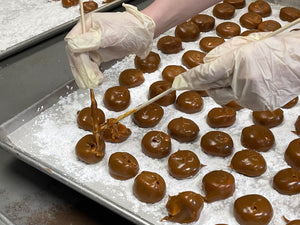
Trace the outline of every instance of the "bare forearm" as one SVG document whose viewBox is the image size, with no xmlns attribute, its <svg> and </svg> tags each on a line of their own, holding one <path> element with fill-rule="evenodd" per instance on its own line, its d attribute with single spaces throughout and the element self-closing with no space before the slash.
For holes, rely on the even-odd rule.
<svg viewBox="0 0 300 225">
<path fill-rule="evenodd" d="M 156 0 L 141 12 L 151 17 L 154 21 L 156 25 L 155 36 L 156 37 L 167 30 L 177 25 L 182 22 L 183 22 L 197 14 L 209 7 L 222 0 Z"/>
</svg>

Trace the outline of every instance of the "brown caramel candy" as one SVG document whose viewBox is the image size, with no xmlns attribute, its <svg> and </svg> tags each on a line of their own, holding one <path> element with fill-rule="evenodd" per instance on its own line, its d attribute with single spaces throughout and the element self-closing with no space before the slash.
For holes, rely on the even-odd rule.
<svg viewBox="0 0 300 225">
<path fill-rule="evenodd" d="M 102 137 L 100 138 L 99 139 L 99 146 L 97 147 L 96 139 L 93 135 L 89 134 L 81 138 L 78 142 L 75 147 L 77 157 L 82 161 L 88 164 L 91 164 L 99 162 L 104 156 L 105 152 L 105 143 Z"/>
<path fill-rule="evenodd" d="M 185 52 L 182 57 L 182 61 L 183 65 L 190 69 L 194 67 L 204 63 L 203 60 L 206 54 L 202 52 L 195 50 L 189 50 Z"/>
<path fill-rule="evenodd" d="M 115 123 L 114 120 L 116 119 L 108 119 L 107 126 L 107 127 L 103 132 L 103 137 L 105 141 L 113 143 L 120 143 L 126 140 L 131 134 L 131 130 L 127 128 L 127 127 L 119 122 Z"/>
<path fill-rule="evenodd" d="M 238 111 L 242 109 L 243 109 L 243 107 L 239 105 L 236 101 L 232 100 L 234 101 L 231 101 L 223 106 L 224 107 L 228 107 L 233 109 L 237 111 Z"/>
<path fill-rule="evenodd" d="M 235 153 L 231 160 L 231 164 L 230 167 L 234 169 L 237 172 L 245 175 L 251 177 L 256 177 L 261 175 L 266 171 L 267 167 L 266 162 L 263 156 L 259 153 L 254 150 L 250 150 L 246 149 L 247 150 L 242 150 Z"/>
<path fill-rule="evenodd" d="M 220 131 L 210 131 L 203 135 L 201 139 L 200 144 L 201 147 L 204 152 L 210 155 L 217 156 L 225 157 L 230 155 L 232 153 L 233 145 L 233 141 L 231 137 L 227 133 Z"/>
<path fill-rule="evenodd" d="M 165 217 L 161 220 L 165 220 L 173 222 L 182 223 L 189 223 L 197 221 L 199 218 L 204 205 L 204 203 L 203 199 L 201 195 L 191 191 L 184 191 L 186 192 L 182 192 L 175 196 L 169 196 L 166 206 L 168 212 L 168 216 Z"/>
<path fill-rule="evenodd" d="M 292 132 L 296 134 L 296 135 L 300 135 L 300 117 L 299 115 L 294 125 L 295 127 L 295 131 Z"/>
<path fill-rule="evenodd" d="M 296 139 L 294 139 L 294 140 L 290 142 L 285 152 L 284 158 L 287 163 L 287 164 L 296 169 L 300 170 L 300 138 Z"/>
<path fill-rule="evenodd" d="M 250 12 L 243 14 L 240 18 L 240 22 L 241 26 L 242 26 L 248 29 L 256 29 L 258 26 L 262 21 L 262 16 L 256 13 L 252 12 Z"/>
<path fill-rule="evenodd" d="M 294 168 L 287 168 L 282 170 L 281 170 L 274 176 L 273 181 L 273 188 L 280 193 L 286 195 L 294 195 L 300 193 L 300 171 Z"/>
<path fill-rule="evenodd" d="M 236 9 L 240 9 L 245 7 L 246 3 L 246 1 L 244 0 L 225 0 L 222 2 L 227 3 L 233 5 Z"/>
<path fill-rule="evenodd" d="M 168 54 L 172 54 L 177 53 L 183 49 L 182 46 L 182 42 L 180 38 L 168 35 L 160 38 L 157 43 L 157 48 L 163 52 L 163 53 Z"/>
<path fill-rule="evenodd" d="M 177 97 L 175 105 L 176 108 L 181 111 L 190 114 L 195 113 L 201 111 L 203 105 L 203 101 L 201 97 L 197 92 L 193 91 L 187 91 L 183 92 Z"/>
<path fill-rule="evenodd" d="M 143 153 L 152 158 L 163 158 L 167 156 L 168 156 L 171 151 L 171 139 L 168 134 L 165 133 L 161 131 L 148 131 L 150 132 L 146 133 L 142 139 L 141 144 Z"/>
<path fill-rule="evenodd" d="M 218 3 L 220 4 L 216 4 L 213 9 L 213 15 L 218 18 L 221 19 L 229 19 L 233 18 L 235 11 L 235 7 L 232 5 L 228 3 Z"/>
<path fill-rule="evenodd" d="M 187 150 L 178 150 L 178 151 L 170 155 L 169 159 L 168 160 L 168 167 L 170 175 L 177 179 L 181 179 L 188 178 L 194 176 L 198 172 L 200 168 L 204 166 L 205 165 L 200 164 L 200 162 L 197 156 L 194 152 Z"/>
<path fill-rule="evenodd" d="M 258 151 L 266 152 L 267 151 L 273 146 L 275 141 L 274 136 L 271 130 L 268 128 L 264 126 L 260 125 L 252 125 L 247 127 L 243 128 L 241 136 L 241 143 L 244 147 Z"/>
<path fill-rule="evenodd" d="M 248 6 L 248 10 L 249 12 L 253 12 L 258 14 L 262 16 L 262 17 L 266 17 L 271 15 L 272 11 L 271 7 L 268 2 L 262 0 L 258 0 L 254 2 L 253 2 Z"/>
<path fill-rule="evenodd" d="M 251 29 L 253 30 L 247 30 L 241 33 L 241 36 L 248 36 L 248 35 L 253 33 L 260 32 L 260 31 L 256 29 Z"/>
<path fill-rule="evenodd" d="M 209 203 L 216 201 L 225 199 L 233 195 L 233 194 L 235 190 L 235 180 L 233 176 L 229 173 L 225 171 L 220 170 L 216 170 L 208 173 L 203 177 L 202 182 L 204 190 L 206 194 L 204 200 Z"/>
<path fill-rule="evenodd" d="M 141 57 L 136 56 L 134 60 L 135 66 L 136 68 L 141 70 L 145 73 L 151 73 L 157 70 L 160 63 L 160 58 L 159 54 L 155 53 L 156 52 L 151 51 L 148 56 L 144 59 L 139 58 Z"/>
<path fill-rule="evenodd" d="M 150 99 L 169 89 L 173 85 L 169 82 L 164 80 L 160 80 L 162 81 L 157 81 L 151 84 L 149 88 L 149 99 Z M 168 94 L 162 97 L 155 102 L 156 103 L 162 106 L 166 106 L 170 105 L 174 103 L 176 99 L 176 91 L 173 91 Z"/>
<path fill-rule="evenodd" d="M 145 78 L 144 80 L 143 72 L 139 69 L 127 69 L 123 71 L 120 74 L 119 78 L 119 82 L 120 86 L 123 86 L 127 88 L 131 88 L 136 87 L 140 85 L 144 82 Z"/>
<path fill-rule="evenodd" d="M 265 110 L 267 111 L 253 111 L 252 115 L 254 124 L 258 124 L 269 128 L 275 127 L 281 124 L 283 120 L 283 112 L 281 109 L 277 109 L 273 111 Z"/>
<path fill-rule="evenodd" d="M 84 13 L 88 13 L 98 8 L 98 4 L 94 1 L 91 0 L 83 2 L 83 7 Z"/>
<path fill-rule="evenodd" d="M 281 24 L 278 22 L 274 20 L 266 20 L 259 24 L 257 28 L 261 31 L 264 32 L 276 31 L 277 29 L 281 28 Z"/>
<path fill-rule="evenodd" d="M 166 190 L 166 185 L 164 179 L 158 174 L 153 172 L 147 171 L 143 171 L 135 178 L 133 186 L 133 192 L 136 198 L 142 202 L 149 203 L 154 203 L 159 201 L 165 196 Z"/>
<path fill-rule="evenodd" d="M 191 19 L 198 27 L 200 31 L 201 32 L 206 32 L 210 31 L 214 28 L 215 22 L 215 18 L 209 15 L 203 14 L 199 14 L 191 18 Z"/>
<path fill-rule="evenodd" d="M 63 7 L 68 8 L 69 7 L 78 5 L 79 1 L 80 0 L 62 0 L 62 3 Z"/>
<path fill-rule="evenodd" d="M 236 221 L 240 224 L 251 224 L 268 225 L 271 220 L 273 216 L 273 210 L 272 206 L 268 200 L 264 197 L 260 195 L 254 194 L 250 194 L 252 195 L 246 195 L 239 198 L 235 200 L 234 205 L 233 211 Z"/>
<path fill-rule="evenodd" d="M 208 36 L 210 37 L 205 37 L 201 39 L 199 43 L 200 49 L 206 52 L 212 51 L 211 50 L 225 42 L 225 40 L 223 38 L 219 37 L 212 37 Z"/>
<path fill-rule="evenodd" d="M 164 112 L 163 108 L 159 105 L 155 103 L 152 103 L 139 110 L 133 114 L 133 120 L 136 125 L 143 128 L 147 128 L 156 126 L 160 121 L 162 118 L 164 114 Z"/>
<path fill-rule="evenodd" d="M 192 21 L 186 21 L 176 26 L 175 31 L 175 36 L 179 38 L 184 42 L 190 42 L 195 41 L 198 39 L 200 35 L 200 31 L 197 25 Z"/>
<path fill-rule="evenodd" d="M 168 132 L 171 137 L 180 142 L 190 142 L 194 140 L 198 137 L 199 129 L 198 125 L 193 121 L 189 119 L 181 117 L 177 118 L 176 118 L 170 121 L 168 125 Z"/>
<path fill-rule="evenodd" d="M 197 93 L 202 97 L 208 97 L 209 96 L 205 90 L 196 90 Z"/>
<path fill-rule="evenodd" d="M 296 8 L 292 7 L 285 7 L 281 8 L 279 16 L 281 20 L 291 22 L 299 18 L 300 18 L 300 10 Z"/>
<path fill-rule="evenodd" d="M 232 37 L 240 35 L 241 29 L 239 25 L 233 22 L 224 22 L 220 24 L 216 27 L 216 32 L 220 37 L 228 39 L 228 38 L 232 38 Z"/>
<path fill-rule="evenodd" d="M 107 109 L 118 112 L 123 110 L 127 108 L 129 106 L 130 102 L 130 93 L 128 89 L 128 88 L 121 86 L 113 86 L 115 87 L 108 88 L 105 93 L 103 98 L 103 102 Z"/>
<path fill-rule="evenodd" d="M 166 66 L 162 72 L 162 76 L 163 80 L 165 80 L 171 83 L 172 83 L 175 77 L 180 74 L 186 71 L 187 70 L 183 67 L 178 65 L 170 65 Z"/>
<path fill-rule="evenodd" d="M 87 107 L 77 112 L 77 123 L 79 128 L 89 131 L 93 132 L 93 120 L 91 114 L 91 108 L 89 107 Z M 99 125 L 103 124 L 105 121 L 105 115 L 103 111 L 101 109 L 97 108 L 95 114 L 96 121 L 95 122 Z"/>
<path fill-rule="evenodd" d="M 208 112 L 207 119 L 207 123 L 210 127 L 215 128 L 228 127 L 230 126 L 235 122 L 236 118 L 236 112 L 234 109 L 226 107 L 225 108 L 219 107 L 215 107 Z"/>
<path fill-rule="evenodd" d="M 292 221 L 287 219 L 284 215 L 283 218 L 286 223 L 286 225 L 300 225 L 300 220 L 292 220 Z"/>
<path fill-rule="evenodd" d="M 297 104 L 298 102 L 298 95 L 297 97 L 293 99 L 287 103 L 283 106 L 280 108 L 285 108 L 286 109 L 291 108 Z"/>
<path fill-rule="evenodd" d="M 139 165 L 135 157 L 130 154 L 131 153 L 123 152 L 116 152 L 112 154 L 111 153 L 108 164 L 109 168 L 109 171 L 110 175 L 116 179 L 122 180 L 126 180 L 131 178 L 137 175 L 139 170 Z"/>
</svg>

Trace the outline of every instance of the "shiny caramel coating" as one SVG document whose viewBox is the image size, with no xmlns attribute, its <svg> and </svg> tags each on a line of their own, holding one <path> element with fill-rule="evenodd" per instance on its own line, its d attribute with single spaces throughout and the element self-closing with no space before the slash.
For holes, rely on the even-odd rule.
<svg viewBox="0 0 300 225">
<path fill-rule="evenodd" d="M 194 50 L 189 50 L 185 52 L 182 57 L 182 64 L 188 68 L 189 69 L 204 63 L 203 60 L 203 59 L 206 55 L 207 54 L 200 51 Z"/>
<path fill-rule="evenodd" d="M 239 173 L 250 177 L 256 177 L 261 175 L 266 171 L 267 167 L 266 161 L 262 155 L 254 150 L 250 150 L 246 149 L 242 150 L 235 153 L 231 160 L 231 164 L 230 167 Z"/>
<path fill-rule="evenodd" d="M 115 119 L 108 119 L 107 126 L 107 127 L 103 132 L 103 137 L 105 141 L 113 143 L 120 143 L 126 140 L 131 134 L 132 133 L 131 130 L 124 125 L 119 122 L 115 123 L 114 120 Z"/>
<path fill-rule="evenodd" d="M 224 132 L 220 131 L 210 131 L 208 132 L 202 136 L 200 143 L 200 145 L 202 149 L 205 153 L 210 155 L 224 157 L 228 156 L 232 153 L 233 145 L 233 141 L 230 135 Z"/>
<path fill-rule="evenodd" d="M 229 102 L 226 104 L 222 106 L 224 107 L 228 107 L 233 109 L 237 111 L 238 111 L 244 108 L 245 107 L 240 106 L 236 101 L 233 100 Z"/>
<path fill-rule="evenodd" d="M 103 102 L 106 108 L 112 111 L 116 111 L 117 112 L 121 111 L 125 109 L 130 105 L 130 101 L 131 97 L 128 88 L 121 86 L 116 86 L 109 88 L 105 91 L 103 99 Z"/>
<path fill-rule="evenodd" d="M 246 1 L 244 0 L 223 0 L 224 3 L 227 3 L 233 5 L 236 9 L 240 9 L 245 7 L 246 3 Z"/>
<path fill-rule="evenodd" d="M 246 148 L 264 152 L 268 151 L 269 149 L 273 147 L 275 140 L 274 136 L 271 130 L 268 128 L 264 126 L 255 124 L 247 127 L 243 128 L 241 135 L 241 144 Z"/>
<path fill-rule="evenodd" d="M 213 8 L 213 15 L 217 18 L 226 20 L 231 19 L 234 17 L 235 9 L 236 8 L 232 5 L 228 3 L 218 3 L 220 4 L 216 4 Z"/>
<path fill-rule="evenodd" d="M 179 52 L 184 49 L 182 47 L 182 42 L 180 38 L 178 37 L 176 37 L 168 35 L 160 38 L 157 43 L 157 48 L 163 52 L 163 53 L 168 54 L 174 54 Z"/>
<path fill-rule="evenodd" d="M 300 18 L 300 10 L 294 7 L 284 7 L 280 9 L 279 17 L 281 20 L 291 22 L 299 18 Z"/>
<path fill-rule="evenodd" d="M 199 14 L 191 18 L 191 19 L 198 27 L 201 33 L 202 32 L 206 32 L 210 31 L 214 28 L 215 22 L 215 18 L 209 15 L 205 14 Z"/>
<path fill-rule="evenodd" d="M 83 7 L 84 13 L 88 13 L 97 9 L 98 7 L 98 3 L 97 3 L 94 1 L 91 0 L 83 2 Z"/>
<path fill-rule="evenodd" d="M 267 111 L 254 111 L 252 112 L 252 116 L 254 124 L 258 124 L 269 128 L 275 127 L 281 124 L 284 118 L 283 111 L 279 108 L 273 111 L 265 110 Z"/>
<path fill-rule="evenodd" d="M 139 170 L 139 166 L 138 162 L 134 156 L 127 152 L 116 152 L 112 154 L 111 155 L 108 162 L 109 170 L 110 175 L 116 179 L 122 180 L 126 180 L 131 178 L 137 175 Z"/>
<path fill-rule="evenodd" d="M 297 138 L 290 142 L 285 152 L 284 157 L 284 158 L 288 165 L 296 169 L 300 170 L 300 138 Z"/>
<path fill-rule="evenodd" d="M 186 71 L 187 70 L 183 67 L 179 65 L 169 65 L 165 67 L 162 72 L 162 76 L 163 80 L 165 80 L 171 83 L 172 83 L 175 77 L 180 74 Z"/>
<path fill-rule="evenodd" d="M 283 106 L 280 108 L 284 108 L 287 109 L 291 108 L 297 104 L 298 102 L 298 96 L 296 97 L 287 103 Z"/>
<path fill-rule="evenodd" d="M 190 42 L 195 41 L 199 38 L 200 34 L 200 31 L 198 27 L 194 22 L 190 20 L 191 21 L 186 21 L 176 26 L 175 31 L 175 37 L 181 38 L 180 39 L 184 42 Z"/>
<path fill-rule="evenodd" d="M 153 127 L 157 125 L 161 120 L 164 114 L 164 112 L 163 108 L 159 105 L 155 103 L 153 103 L 148 105 L 134 113 L 132 118 L 135 124 L 140 127 L 145 128 Z"/>
<path fill-rule="evenodd" d="M 248 10 L 249 12 L 253 12 L 258 14 L 262 16 L 262 17 L 266 17 L 271 15 L 272 11 L 270 4 L 267 2 L 262 0 L 258 0 L 254 2 L 253 2 L 248 6 Z"/>
<path fill-rule="evenodd" d="M 70 7 L 78 5 L 79 1 L 80 0 L 62 0 L 62 3 L 63 7 L 67 8 Z"/>
<path fill-rule="evenodd" d="M 87 107 L 77 112 L 77 124 L 79 128 L 89 131 L 93 132 L 93 120 L 91 114 L 91 108 L 89 107 Z M 101 109 L 97 108 L 95 114 L 96 121 L 95 121 L 99 126 L 105 122 L 105 115 L 103 111 Z"/>
<path fill-rule="evenodd" d="M 168 134 L 165 133 L 161 131 L 148 131 L 143 137 L 141 143 L 142 150 L 144 154 L 152 158 L 159 158 L 157 159 L 163 158 L 169 155 L 171 151 L 171 139 Z"/>
<path fill-rule="evenodd" d="M 239 35 L 244 36 L 248 36 L 248 35 L 253 33 L 260 32 L 260 31 L 256 29 L 251 29 L 253 30 L 246 30 Z"/>
<path fill-rule="evenodd" d="M 209 203 L 216 201 L 221 200 L 228 198 L 233 195 L 233 194 L 235 190 L 235 180 L 233 176 L 229 173 L 225 171 L 221 170 L 215 170 L 208 173 L 203 177 L 202 181 L 202 185 L 204 190 L 206 194 L 204 200 Z"/>
<path fill-rule="evenodd" d="M 273 209 L 271 203 L 264 196 L 256 194 L 251 194 L 249 195 L 245 195 L 235 200 L 233 210 L 234 216 L 236 220 L 239 224 L 248 225 L 268 225 L 271 220 L 273 216 Z"/>
<path fill-rule="evenodd" d="M 294 125 L 295 127 L 295 131 L 291 131 L 297 135 L 300 135 L 300 115 L 299 115 Z"/>
<path fill-rule="evenodd" d="M 252 12 L 247 12 L 241 16 L 239 21 L 240 21 L 241 26 L 248 29 L 256 29 L 258 26 L 262 21 L 262 16 L 256 13 Z"/>
<path fill-rule="evenodd" d="M 183 179 L 191 177 L 197 174 L 201 167 L 205 166 L 201 164 L 200 165 L 200 161 L 197 155 L 193 152 L 189 150 L 178 150 L 178 151 L 171 154 L 168 160 L 168 168 L 170 175 L 177 179 Z"/>
<path fill-rule="evenodd" d="M 208 36 L 203 38 L 202 38 L 199 43 L 200 49 L 205 52 L 209 52 L 216 47 L 224 43 L 225 42 L 224 38 L 218 37 Z"/>
<path fill-rule="evenodd" d="M 186 192 L 182 192 L 175 196 L 169 196 L 166 206 L 166 208 L 168 212 L 168 216 L 165 217 L 161 220 L 165 220 L 180 223 L 189 223 L 197 221 L 199 218 L 204 205 L 204 203 L 203 199 L 201 195 L 191 191 L 184 191 Z"/>
<path fill-rule="evenodd" d="M 233 37 L 236 36 L 240 35 L 241 30 L 240 26 L 236 23 L 232 22 L 224 22 L 217 25 L 216 30 L 217 35 L 223 38 L 228 39 Z"/>
<path fill-rule="evenodd" d="M 262 32 L 268 32 L 275 31 L 280 28 L 281 28 L 281 24 L 278 22 L 274 20 L 268 20 L 264 21 L 258 25 L 257 29 Z"/>
<path fill-rule="evenodd" d="M 122 71 L 119 76 L 119 85 L 127 88 L 131 88 L 136 87 L 140 85 L 144 82 L 145 78 L 144 80 L 143 72 L 139 69 L 127 69 L 123 71 Z"/>
<path fill-rule="evenodd" d="M 170 88 L 171 88 L 172 84 L 169 82 L 164 80 L 160 80 L 151 84 L 149 88 L 149 99 L 150 99 L 167 90 Z M 166 106 L 170 105 L 174 103 L 176 99 L 176 91 L 173 91 L 162 97 L 156 101 L 154 102 L 162 106 Z"/>
<path fill-rule="evenodd" d="M 191 114 L 201 111 L 201 110 L 203 106 L 203 102 L 202 98 L 197 92 L 193 91 L 184 91 L 186 92 L 182 92 L 177 98 L 175 103 L 175 107 L 179 110 L 186 113 Z"/>
<path fill-rule="evenodd" d="M 95 137 L 93 135 L 89 134 L 81 138 L 77 143 L 75 147 L 75 151 L 78 158 L 80 160 L 88 164 L 93 164 L 98 162 L 104 157 L 105 151 L 105 143 L 102 137 L 99 140 L 99 145 L 97 150 L 97 145 Z"/>
<path fill-rule="evenodd" d="M 164 179 L 158 174 L 153 172 L 147 171 L 142 171 L 134 180 L 133 189 L 133 193 L 137 199 L 141 201 L 141 202 L 150 203 L 154 203 L 160 201 L 165 196 L 166 190 L 166 185 Z"/>
<path fill-rule="evenodd" d="M 193 121 L 189 119 L 181 117 L 173 119 L 168 123 L 168 133 L 171 137 L 180 142 L 190 142 L 196 139 L 198 136 L 200 130 L 197 124 Z"/>
<path fill-rule="evenodd" d="M 140 57 L 136 56 L 134 60 L 134 63 L 136 68 L 141 70 L 145 73 L 151 73 L 157 70 L 159 66 L 161 60 L 159 54 L 155 53 L 156 52 L 151 51 L 145 59 L 141 59 Z"/>
<path fill-rule="evenodd" d="M 287 168 L 279 171 L 273 178 L 273 188 L 281 194 L 288 195 L 295 195 L 299 193 L 300 193 L 300 171 L 294 168 Z"/>
<path fill-rule="evenodd" d="M 210 127 L 215 128 L 228 127 L 232 125 L 235 122 L 236 118 L 236 112 L 234 109 L 226 107 L 215 107 L 208 112 L 207 117 L 207 123 Z"/>
</svg>

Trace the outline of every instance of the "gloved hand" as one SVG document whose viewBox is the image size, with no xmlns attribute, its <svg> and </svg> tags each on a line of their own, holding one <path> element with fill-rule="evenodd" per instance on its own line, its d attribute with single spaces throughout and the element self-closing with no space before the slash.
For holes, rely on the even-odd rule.
<svg viewBox="0 0 300 225">
<path fill-rule="evenodd" d="M 300 31 L 295 31 L 291 32 L 285 32 L 266 39 L 261 38 L 269 33 L 254 33 L 246 37 L 239 36 L 231 39 L 209 52 L 204 59 L 204 63 L 185 72 L 175 78 L 173 82 L 173 88 L 180 90 L 186 89 L 205 90 L 218 104 L 223 105 L 234 100 L 240 105 L 255 110 L 273 110 L 282 106 L 300 94 Z"/>
<path fill-rule="evenodd" d="M 94 88 L 103 82 L 103 76 L 99 69 L 100 64 L 114 59 L 118 59 L 130 54 L 135 54 L 144 59 L 149 53 L 152 47 L 155 25 L 152 19 L 144 14 L 138 11 L 136 7 L 126 4 L 122 5 L 126 8 L 126 12 L 108 13 L 94 13 L 86 15 L 86 33 L 82 33 L 81 23 L 79 22 L 68 34 L 65 38 L 66 44 L 67 42 L 66 50 L 73 75 L 78 86 L 83 89 L 90 88 Z"/>
</svg>

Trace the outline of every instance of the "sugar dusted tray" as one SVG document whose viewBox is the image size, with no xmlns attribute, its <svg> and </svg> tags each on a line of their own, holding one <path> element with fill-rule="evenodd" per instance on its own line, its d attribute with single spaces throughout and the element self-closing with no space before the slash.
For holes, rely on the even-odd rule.
<svg viewBox="0 0 300 225">
<path fill-rule="evenodd" d="M 283 215 L 290 219 L 300 218 L 300 198 L 299 194 L 293 196 L 281 195 L 272 188 L 272 178 L 279 170 L 289 167 L 282 157 L 288 144 L 299 136 L 291 132 L 294 128 L 294 124 L 300 112 L 300 103 L 289 109 L 284 109 L 284 120 L 282 124 L 271 129 L 275 137 L 275 144 L 271 150 L 262 153 L 267 163 L 267 171 L 259 177 L 252 178 L 241 175 L 229 168 L 230 161 L 234 153 L 245 148 L 241 145 L 240 136 L 243 128 L 252 124 L 252 110 L 244 109 L 237 112 L 236 122 L 228 128 L 213 129 L 206 124 L 206 115 L 211 108 L 218 106 L 210 97 L 203 97 L 203 109 L 197 114 L 186 114 L 175 109 L 174 104 L 164 108 L 164 116 L 158 125 L 153 128 L 138 128 L 129 116 L 121 122 L 131 129 L 132 134 L 125 142 L 118 144 L 106 143 L 106 156 L 98 163 L 91 166 L 77 160 L 74 148 L 79 139 L 89 133 L 78 128 L 76 121 L 76 112 L 90 105 L 89 90 L 78 90 L 74 82 L 69 83 L 58 89 L 28 109 L 0 126 L 0 141 L 1 146 L 17 155 L 21 159 L 112 210 L 124 216 L 136 224 L 175 224 L 173 223 L 159 220 L 168 214 L 165 206 L 169 195 L 175 195 L 183 191 L 193 191 L 204 195 L 201 185 L 202 177 L 212 170 L 224 170 L 231 173 L 235 177 L 236 189 L 232 197 L 221 201 L 205 204 L 198 221 L 192 224 L 203 224 L 207 225 L 220 223 L 233 225 L 237 224 L 233 216 L 233 201 L 239 197 L 248 194 L 260 194 L 266 197 L 273 206 L 274 214 L 271 224 L 277 225 L 286 224 L 282 218 Z M 142 152 L 140 143 L 144 134 L 151 130 L 158 130 L 166 132 L 169 121 L 180 116 L 191 119 L 197 123 L 200 129 L 199 137 L 193 143 L 180 143 L 172 139 L 172 153 L 178 150 L 193 150 L 199 158 L 201 163 L 206 165 L 192 178 L 180 180 L 171 177 L 168 172 L 167 165 L 168 157 L 161 159 L 153 159 L 147 156 Z M 139 201 L 133 196 L 132 189 L 133 179 L 122 181 L 117 180 L 111 177 L 108 172 L 108 158 L 115 151 L 127 151 L 136 157 L 140 166 L 140 171 L 147 170 L 158 173 L 165 179 L 167 187 L 167 194 L 160 202 L 153 204 L 146 204 Z M 184 50 L 176 54 L 166 55 L 157 50 L 156 46 L 157 38 L 153 46 L 153 51 L 159 53 L 161 57 L 161 63 L 158 70 L 152 73 L 144 73 L 145 81 L 141 86 L 130 89 L 131 103 L 126 111 L 132 109 L 147 100 L 149 86 L 155 81 L 161 79 L 161 72 L 168 64 L 181 65 L 181 57 L 185 51 L 192 49 L 199 50 L 198 41 L 191 43 L 182 42 Z M 203 135 L 212 130 L 220 130 L 230 134 L 234 143 L 234 149 L 231 156 L 224 158 L 210 156 L 201 151 L 200 140 Z M 104 106 L 102 100 L 105 90 L 112 86 L 118 85 L 118 76 L 123 70 L 134 67 L 134 56 L 131 55 L 110 65 L 104 72 L 105 80 L 102 86 L 94 90 L 98 105 L 104 112 L 107 118 L 116 117 L 124 112 L 117 113 L 107 110 Z M 273 14 L 269 18 L 278 20 L 283 26 L 287 23 L 278 19 L 279 9 L 283 6 L 276 4 L 272 4 Z M 236 10 L 236 15 L 232 21 L 237 22 L 246 9 Z M 211 35 L 215 35 L 215 31 L 202 33 L 200 38 Z M 174 35 L 174 28 L 162 35 Z M 203 12 L 211 15 L 211 8 Z M 216 24 L 222 21 L 217 19 Z M 177 91 L 177 96 L 182 92 Z"/>
</svg>

